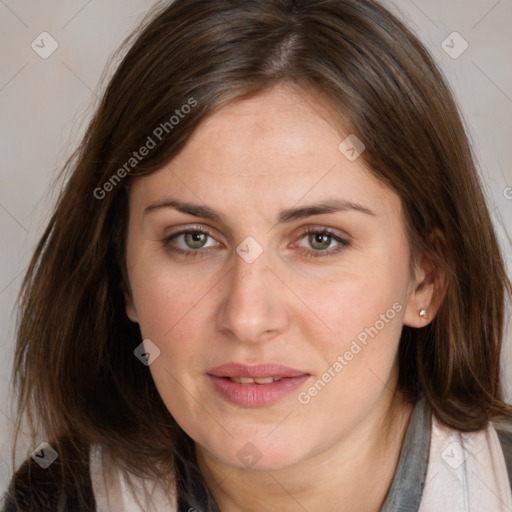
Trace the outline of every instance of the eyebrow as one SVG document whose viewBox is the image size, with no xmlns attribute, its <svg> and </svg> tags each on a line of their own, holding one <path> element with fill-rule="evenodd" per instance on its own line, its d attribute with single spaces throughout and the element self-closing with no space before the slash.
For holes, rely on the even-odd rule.
<svg viewBox="0 0 512 512">
<path fill-rule="evenodd" d="M 374 212 L 361 204 L 351 201 L 343 199 L 331 199 L 315 204 L 307 205 L 302 207 L 286 209 L 280 212 L 278 218 L 278 223 L 286 223 L 317 215 L 334 213 L 348 211 L 354 211 L 373 216 L 377 216 Z M 224 224 L 221 215 L 214 210 L 207 206 L 181 201 L 174 199 L 164 199 L 153 203 L 145 208 L 144 214 L 157 210 L 165 208 L 173 208 L 183 213 L 217 222 Z"/>
</svg>

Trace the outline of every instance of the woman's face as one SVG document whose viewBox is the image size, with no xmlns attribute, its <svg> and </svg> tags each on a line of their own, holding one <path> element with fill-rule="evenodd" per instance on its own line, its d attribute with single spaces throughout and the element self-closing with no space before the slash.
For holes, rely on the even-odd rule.
<svg viewBox="0 0 512 512">
<path fill-rule="evenodd" d="M 338 148 L 349 132 L 340 136 L 328 114 L 328 108 L 306 92 L 279 87 L 251 99 L 234 102 L 215 113 L 198 127 L 184 149 L 163 169 L 135 181 L 131 190 L 127 259 L 132 296 L 127 299 L 127 313 L 140 327 L 150 354 L 155 344 L 160 352 L 149 367 L 159 392 L 170 413 L 204 452 L 232 466 L 271 469 L 286 467 L 320 454 L 351 436 L 391 399 L 397 375 L 396 356 L 402 324 L 417 325 L 422 297 L 416 290 L 422 277 L 420 268 L 414 277 L 410 272 L 410 253 L 398 196 L 378 181 L 350 148 L 350 140 Z"/>
</svg>

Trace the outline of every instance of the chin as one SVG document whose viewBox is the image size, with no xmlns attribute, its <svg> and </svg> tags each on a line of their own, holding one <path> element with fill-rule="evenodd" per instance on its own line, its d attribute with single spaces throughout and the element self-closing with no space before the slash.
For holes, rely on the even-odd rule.
<svg viewBox="0 0 512 512">
<path fill-rule="evenodd" d="M 211 444 L 202 445 L 211 454 L 227 465 L 241 469 L 256 471 L 278 471 L 299 463 L 308 456 L 300 436 L 296 438 L 289 436 L 285 437 L 277 437 L 271 440 L 264 437 L 268 435 L 268 429 L 265 429 L 265 433 L 260 436 L 247 436 L 225 439 L 220 444 L 218 438 Z"/>
</svg>

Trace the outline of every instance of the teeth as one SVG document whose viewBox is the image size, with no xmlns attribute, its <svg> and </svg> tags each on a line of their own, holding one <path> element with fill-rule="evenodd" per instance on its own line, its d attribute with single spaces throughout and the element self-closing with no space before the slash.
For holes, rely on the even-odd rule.
<svg viewBox="0 0 512 512">
<path fill-rule="evenodd" d="M 256 383 L 261 384 L 267 384 L 273 382 L 275 379 L 272 377 L 268 377 L 266 378 L 262 378 L 254 379 Z"/>
<path fill-rule="evenodd" d="M 276 377 L 255 378 L 255 379 L 247 377 L 236 377 L 234 378 L 230 378 L 231 381 L 242 384 L 255 384 L 253 383 L 262 384 L 268 384 L 274 381 L 280 380 L 282 378 Z"/>
</svg>

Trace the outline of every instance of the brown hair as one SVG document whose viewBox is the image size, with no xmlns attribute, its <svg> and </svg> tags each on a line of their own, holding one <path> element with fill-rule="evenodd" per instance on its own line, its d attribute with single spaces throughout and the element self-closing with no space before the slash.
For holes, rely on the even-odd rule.
<svg viewBox="0 0 512 512">
<path fill-rule="evenodd" d="M 413 254 L 425 254 L 447 274 L 447 292 L 436 318 L 421 330 L 404 327 L 399 350 L 399 387 L 413 400 L 423 394 L 440 420 L 462 431 L 480 430 L 492 418 L 510 416 L 500 386 L 500 352 L 503 333 L 505 297 L 511 290 L 460 115 L 444 79 L 424 47 L 406 27 L 377 2 L 370 0 L 179 0 L 160 8 L 129 42 L 130 47 L 111 80 L 80 147 L 67 165 L 70 176 L 35 253 L 23 284 L 15 362 L 16 385 L 19 392 L 18 425 L 26 414 L 35 439 L 44 435 L 59 447 L 66 438 L 84 458 L 91 443 L 102 445 L 128 472 L 167 479 L 177 471 L 180 496 L 197 509 L 215 510 L 215 504 L 201 482 L 192 442 L 175 422 L 159 396 L 148 369 L 132 353 L 142 340 L 138 326 L 126 318 L 123 293 L 129 292 L 125 266 L 125 238 L 127 226 L 129 189 L 132 178 L 156 171 L 178 153 L 198 125 L 211 113 L 236 98 L 251 96 L 282 82 L 324 95 L 348 127 L 367 147 L 362 157 L 373 173 L 400 196 Z M 125 167 L 138 149 L 163 125 L 162 137 L 147 156 Z M 179 117 L 178 123 L 169 121 L 173 113 Z"/>
</svg>

